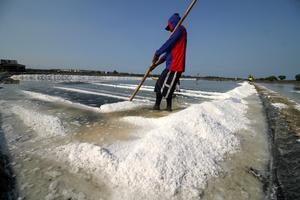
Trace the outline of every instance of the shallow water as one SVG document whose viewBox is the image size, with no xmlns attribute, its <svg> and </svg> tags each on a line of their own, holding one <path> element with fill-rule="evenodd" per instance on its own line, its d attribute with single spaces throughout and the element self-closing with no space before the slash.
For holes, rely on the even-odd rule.
<svg viewBox="0 0 300 200">
<path fill-rule="evenodd" d="M 18 85 L 2 85 L 0 100 L 1 124 L 10 153 L 12 167 L 16 175 L 19 196 L 28 199 L 100 199 L 116 199 L 115 191 L 106 180 L 100 177 L 94 176 L 83 168 L 74 168 L 58 160 L 50 159 L 51 150 L 64 145 L 75 143 L 87 143 L 107 147 L 123 141 L 131 141 L 142 136 L 135 134 L 140 127 L 122 120 L 123 117 L 134 116 L 140 116 L 151 119 L 169 116 L 170 113 L 163 111 L 159 112 L 151 110 L 149 106 L 134 110 L 112 113 L 100 113 L 55 101 L 49 102 L 34 98 L 23 93 L 23 90 L 62 98 L 71 102 L 91 107 L 98 107 L 104 104 L 118 102 L 130 95 L 138 80 L 107 80 L 99 82 L 71 83 L 67 82 L 61 83 L 42 81 L 23 81 Z M 268 151 L 266 143 L 264 118 L 257 96 L 252 96 L 247 99 L 250 108 L 247 115 L 250 120 L 249 128 L 241 130 L 235 133 L 240 139 L 240 151 L 227 157 L 222 165 L 223 172 L 218 177 L 210 179 L 205 190 L 201 196 L 205 199 L 232 199 L 237 195 L 241 195 L 241 199 L 263 199 L 262 184 L 255 178 L 247 173 L 247 167 L 252 167 L 259 170 L 263 170 L 268 160 Z M 178 112 L 193 104 L 219 99 L 225 92 L 236 87 L 238 83 L 232 82 L 225 82 L 182 80 L 181 85 L 181 90 L 176 96 L 174 103 L 174 111 Z M 144 89 L 138 95 L 138 99 L 151 101 L 155 98 L 152 91 L 155 81 L 147 80 Z M 62 130 L 61 134 L 51 136 L 53 132 L 48 129 L 53 127 Z M 59 87 L 78 89 L 77 92 L 61 89 Z M 93 92 L 89 94 L 80 91 Z M 26 121 L 28 117 L 32 120 Z M 18 113 L 18 109 L 23 112 Z"/>
<path fill-rule="evenodd" d="M 269 83 L 264 83 L 260 85 L 262 85 L 276 92 L 278 92 L 283 95 L 286 96 L 292 100 L 296 101 L 299 105 L 300 103 L 300 83 L 296 84 L 287 84 Z"/>
</svg>

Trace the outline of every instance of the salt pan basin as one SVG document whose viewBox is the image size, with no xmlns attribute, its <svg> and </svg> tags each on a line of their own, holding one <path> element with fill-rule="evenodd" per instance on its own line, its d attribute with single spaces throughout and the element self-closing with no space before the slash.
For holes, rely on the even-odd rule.
<svg viewBox="0 0 300 200">
<path fill-rule="evenodd" d="M 120 119 L 137 127 L 133 133 L 134 139 L 123 141 L 117 141 L 108 145 L 101 145 L 83 142 L 74 142 L 48 149 L 49 155 L 45 155 L 58 162 L 62 162 L 74 173 L 81 171 L 92 176 L 97 180 L 106 183 L 111 192 L 111 199 L 200 199 L 207 184 L 208 180 L 218 176 L 222 170 L 221 163 L 240 149 L 240 142 L 236 132 L 247 128 L 249 121 L 246 115 L 249 106 L 245 98 L 257 93 L 254 87 L 245 82 L 234 89 L 224 94 L 224 98 L 217 100 L 192 105 L 181 111 L 159 118 L 148 118 L 136 116 L 124 117 Z"/>
</svg>

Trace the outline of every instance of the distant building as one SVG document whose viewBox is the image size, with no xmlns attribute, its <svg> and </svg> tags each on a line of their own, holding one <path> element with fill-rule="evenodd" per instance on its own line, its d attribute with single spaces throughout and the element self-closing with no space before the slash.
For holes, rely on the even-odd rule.
<svg viewBox="0 0 300 200">
<path fill-rule="evenodd" d="M 18 63 L 16 60 L 11 60 L 1 59 L 0 64 L 0 71 L 11 72 L 24 72 L 25 70 L 25 65 L 19 64 Z"/>
</svg>

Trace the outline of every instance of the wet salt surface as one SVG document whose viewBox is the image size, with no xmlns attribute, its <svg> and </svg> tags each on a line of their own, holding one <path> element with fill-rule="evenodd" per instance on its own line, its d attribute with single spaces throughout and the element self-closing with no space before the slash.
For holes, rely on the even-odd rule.
<svg viewBox="0 0 300 200">
<path fill-rule="evenodd" d="M 250 143 L 263 129 L 248 131 L 256 125 L 252 118 L 248 119 L 247 107 L 257 103 L 256 100 L 251 101 L 243 99 L 243 94 L 239 91 L 229 93 L 233 98 L 214 103 L 207 102 L 202 105 L 182 105 L 185 99 L 177 101 L 178 108 L 174 114 L 163 112 L 154 112 L 145 107 L 130 111 L 103 114 L 53 101 L 46 101 L 35 99 L 21 92 L 8 89 L 5 101 L 1 103 L 1 114 L 4 109 L 9 112 L 3 112 L 3 128 L 10 146 L 21 196 L 27 199 L 69 199 L 121 199 L 143 198 L 148 199 L 166 198 L 171 199 L 187 199 L 200 196 L 204 198 L 223 196 L 229 200 L 229 194 L 243 193 L 243 199 L 251 199 L 252 195 L 261 195 L 261 185 L 251 176 L 247 178 L 248 182 L 237 178 L 242 174 L 246 176 L 244 167 L 249 165 L 258 169 L 262 169 L 265 161 L 264 150 L 259 143 Z M 45 138 L 37 133 L 41 130 L 34 128 L 38 124 L 42 124 L 45 130 L 54 125 L 66 130 L 64 135 L 49 135 Z M 19 115 L 13 112 L 13 105 L 32 113 L 33 123 L 26 121 L 26 115 Z M 240 154 L 244 155 L 251 147 L 262 155 L 255 154 L 251 157 L 247 156 L 243 159 L 234 158 Z M 235 172 L 235 180 L 243 187 L 231 188 L 225 188 Z M 57 117 L 60 121 L 46 117 L 49 123 L 42 123 L 45 119 L 39 116 L 50 116 Z M 203 102 L 202 98 L 194 99 L 190 98 L 189 102 Z M 220 180 L 219 191 L 214 190 L 212 186 L 217 185 Z M 75 103 L 73 96 L 71 92 L 68 100 Z M 198 127 L 202 134 L 198 135 L 195 131 Z M 18 87 L 22 90 L 30 90 L 28 87 Z M 255 111 L 253 115 L 262 115 L 259 111 Z M 60 94 L 56 92 L 56 96 L 63 98 Z M 190 124 L 185 127 L 180 124 Z M 234 108 L 238 115 L 234 115 Z M 13 125 L 10 121 L 17 121 Z M 243 134 L 250 137 L 242 137 Z M 208 146 L 212 148 L 202 148 Z"/>
</svg>

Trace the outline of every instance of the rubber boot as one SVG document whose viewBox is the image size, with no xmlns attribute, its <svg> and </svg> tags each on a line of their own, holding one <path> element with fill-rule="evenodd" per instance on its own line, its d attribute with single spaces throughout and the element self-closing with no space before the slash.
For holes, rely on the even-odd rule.
<svg viewBox="0 0 300 200">
<path fill-rule="evenodd" d="M 153 110 L 160 110 L 160 106 L 162 98 L 162 95 L 161 94 L 157 92 L 156 95 L 156 100 L 155 104 L 153 108 Z"/>
<path fill-rule="evenodd" d="M 166 99 L 167 103 L 167 107 L 166 110 L 170 112 L 172 111 L 172 98 L 168 98 Z"/>
</svg>

